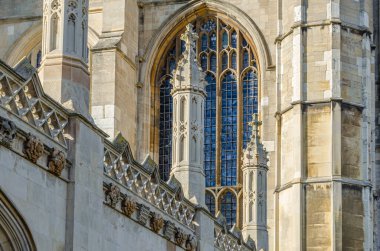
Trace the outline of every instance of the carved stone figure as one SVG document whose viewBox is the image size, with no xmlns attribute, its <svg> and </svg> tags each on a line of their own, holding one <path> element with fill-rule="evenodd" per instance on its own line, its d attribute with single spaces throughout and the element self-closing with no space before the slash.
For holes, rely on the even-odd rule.
<svg viewBox="0 0 380 251">
<path fill-rule="evenodd" d="M 66 159 L 65 155 L 62 151 L 55 149 L 53 149 L 53 150 L 49 157 L 48 168 L 49 166 L 49 171 L 58 176 L 60 176 L 62 172 L 62 171 L 65 167 Z"/>
<path fill-rule="evenodd" d="M 106 192 L 106 200 L 109 205 L 114 208 L 119 201 L 120 201 L 121 195 L 120 189 L 119 187 L 112 184 L 110 184 L 110 186 Z"/>
<path fill-rule="evenodd" d="M 162 228 L 164 224 L 164 222 L 162 218 L 159 214 L 153 212 L 152 214 L 151 212 L 150 226 L 155 233 L 159 232 Z"/>
<path fill-rule="evenodd" d="M 197 245 L 197 240 L 195 236 L 190 234 L 188 234 L 185 245 L 186 250 L 189 251 L 194 251 L 196 249 Z"/>
<path fill-rule="evenodd" d="M 122 209 L 125 214 L 129 217 L 131 217 L 132 214 L 136 211 L 137 207 L 137 206 L 136 202 L 128 198 L 125 198 L 122 203 Z"/>
<path fill-rule="evenodd" d="M 26 141 L 24 144 L 24 153 L 25 153 L 27 158 L 34 163 L 36 163 L 38 160 L 43 154 L 44 150 L 44 146 L 40 139 L 39 140 L 36 136 L 32 135 L 29 133 Z"/>
<path fill-rule="evenodd" d="M 2 117 L 0 117 L 0 144 L 5 146 L 9 148 L 15 138 L 17 130 L 15 124 L 11 121 Z"/>
<path fill-rule="evenodd" d="M 176 228 L 175 231 L 175 235 L 174 237 L 176 238 L 174 238 L 177 245 L 181 246 L 184 242 L 185 240 L 185 236 L 183 232 L 180 228 Z"/>
</svg>

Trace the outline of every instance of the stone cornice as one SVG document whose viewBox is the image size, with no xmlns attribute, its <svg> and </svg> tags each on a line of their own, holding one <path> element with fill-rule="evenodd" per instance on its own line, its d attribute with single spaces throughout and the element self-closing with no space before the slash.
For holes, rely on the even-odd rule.
<svg viewBox="0 0 380 251">
<path fill-rule="evenodd" d="M 352 30 L 362 35 L 365 34 L 372 34 L 372 32 L 366 27 L 361 26 L 354 24 L 349 23 L 342 21 L 339 19 L 333 19 L 329 20 L 325 20 L 312 22 L 298 22 L 293 24 L 288 31 L 281 34 L 276 37 L 274 43 L 280 43 L 290 35 L 292 34 L 295 29 L 302 28 L 319 27 L 324 26 L 335 25 L 339 25 L 343 28 Z"/>
<path fill-rule="evenodd" d="M 367 187 L 371 188 L 373 186 L 371 182 L 368 180 L 361 180 L 344 177 L 338 176 L 328 176 L 330 177 L 326 177 L 304 178 L 297 178 L 290 181 L 278 187 L 276 187 L 274 193 L 278 193 L 292 187 L 293 185 L 300 184 L 311 184 L 330 183 L 337 182 L 339 183 L 357 186 L 362 187 Z"/>
</svg>

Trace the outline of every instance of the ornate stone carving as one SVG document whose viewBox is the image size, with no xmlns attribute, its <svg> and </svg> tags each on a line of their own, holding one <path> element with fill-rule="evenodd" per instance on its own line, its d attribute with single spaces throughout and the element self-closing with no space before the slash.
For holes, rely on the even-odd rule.
<svg viewBox="0 0 380 251">
<path fill-rule="evenodd" d="M 11 121 L 2 117 L 0 117 L 0 144 L 8 147 L 11 145 L 16 136 L 17 130 L 15 124 Z"/>
<path fill-rule="evenodd" d="M 36 136 L 32 135 L 29 133 L 27 137 L 27 139 L 24 145 L 24 153 L 25 153 L 27 158 L 34 163 L 36 163 L 39 158 L 43 155 L 44 150 L 44 146 L 40 139 L 36 138 Z"/>
<path fill-rule="evenodd" d="M 58 176 L 60 176 L 62 172 L 62 171 L 65 167 L 66 159 L 65 154 L 61 151 L 57 149 L 53 149 L 53 150 L 49 157 L 48 168 L 49 166 L 49 171 Z"/>
<path fill-rule="evenodd" d="M 51 4 L 51 8 L 53 11 L 57 10 L 60 6 L 60 1 L 58 0 L 53 0 Z"/>
<path fill-rule="evenodd" d="M 137 206 L 136 202 L 128 198 L 125 198 L 122 203 L 122 209 L 125 214 L 129 217 L 131 217 L 132 214 L 136 211 L 137 207 Z"/>
<path fill-rule="evenodd" d="M 192 251 L 196 250 L 197 244 L 197 240 L 195 236 L 190 234 L 188 234 L 187 237 L 185 245 L 186 250 L 188 251 Z"/>
<path fill-rule="evenodd" d="M 106 202 L 109 203 L 110 206 L 114 208 L 120 200 L 121 196 L 120 188 L 117 186 L 111 183 L 107 191 L 106 189 Z"/>
<path fill-rule="evenodd" d="M 139 211 L 137 219 L 140 223 L 140 224 L 145 225 L 146 225 L 148 219 L 150 215 L 150 211 L 149 207 L 148 207 L 144 205 L 140 204 L 139 207 Z"/>
<path fill-rule="evenodd" d="M 162 228 L 164 224 L 164 222 L 162 218 L 159 214 L 153 212 L 151 213 L 150 226 L 155 233 L 159 232 Z"/>
<path fill-rule="evenodd" d="M 164 233 L 164 237 L 169 240 L 172 239 L 173 235 L 174 235 L 175 227 L 174 223 L 173 223 L 169 221 L 165 221 Z"/>
<path fill-rule="evenodd" d="M 180 228 L 175 228 L 175 232 L 174 239 L 176 244 L 180 246 L 184 243 L 185 239 L 185 236 L 183 232 Z"/>
</svg>

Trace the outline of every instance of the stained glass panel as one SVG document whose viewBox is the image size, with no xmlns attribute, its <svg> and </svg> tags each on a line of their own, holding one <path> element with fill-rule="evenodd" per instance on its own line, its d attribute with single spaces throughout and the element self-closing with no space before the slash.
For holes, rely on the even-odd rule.
<svg viewBox="0 0 380 251">
<path fill-rule="evenodd" d="M 207 74 L 206 79 L 208 84 L 206 88 L 207 95 L 205 105 L 204 111 L 205 115 L 204 128 L 204 170 L 206 178 L 206 187 L 215 186 L 215 181 L 216 161 L 215 163 L 216 155 L 216 82 L 215 77 L 211 74 Z"/>
<path fill-rule="evenodd" d="M 250 139 L 251 132 L 251 128 L 248 123 L 252 120 L 252 114 L 258 112 L 257 109 L 257 100 L 258 96 L 257 85 L 257 79 L 256 74 L 252 71 L 248 71 L 243 78 L 243 148 L 246 148 L 246 146 Z"/>
<path fill-rule="evenodd" d="M 206 192 L 205 200 L 206 206 L 207 206 L 209 210 L 212 215 L 215 215 L 215 199 L 213 195 L 209 192 Z"/>
<path fill-rule="evenodd" d="M 232 229 L 231 228 L 236 221 L 236 199 L 232 192 L 228 191 L 228 192 L 224 194 L 221 200 L 221 212 L 226 219 L 228 229 Z"/>
<path fill-rule="evenodd" d="M 172 152 L 171 148 L 172 142 L 172 97 L 170 93 L 172 86 L 170 83 L 170 78 L 168 77 L 162 81 L 160 88 L 160 129 L 159 152 L 159 164 L 160 176 L 163 180 L 167 180 L 169 177 L 171 166 L 171 158 Z"/>
<path fill-rule="evenodd" d="M 221 184 L 229 186 L 236 185 L 236 176 L 237 154 L 237 117 L 238 113 L 237 106 L 237 88 L 236 79 L 234 75 L 229 71 L 224 77 L 222 81 L 221 92 L 222 98 L 221 121 L 222 125 L 221 140 Z"/>
</svg>

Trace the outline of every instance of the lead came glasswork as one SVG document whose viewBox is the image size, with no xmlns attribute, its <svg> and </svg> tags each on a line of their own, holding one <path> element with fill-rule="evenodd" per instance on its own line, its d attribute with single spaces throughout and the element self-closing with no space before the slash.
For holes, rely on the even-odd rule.
<svg viewBox="0 0 380 251">
<path fill-rule="evenodd" d="M 211 214 L 215 215 L 215 199 L 213 195 L 209 192 L 206 192 L 205 201 L 206 205 L 208 208 Z"/>
<path fill-rule="evenodd" d="M 236 221 L 236 199 L 232 192 L 228 191 L 222 196 L 221 203 L 221 211 L 225 218 L 226 218 L 228 229 L 230 229 Z"/>
<path fill-rule="evenodd" d="M 208 83 L 206 87 L 207 95 L 204 108 L 204 167 L 206 186 L 211 192 L 206 192 L 206 204 L 213 215 L 220 210 L 227 219 L 229 226 L 236 222 L 236 209 L 237 199 L 232 192 L 223 193 L 219 187 L 227 187 L 239 193 L 240 186 L 237 182 L 238 172 L 241 163 L 237 154 L 238 150 L 246 146 L 250 133 L 250 128 L 247 124 L 251 121 L 253 112 L 258 112 L 257 98 L 258 92 L 258 83 L 256 63 L 251 45 L 247 41 L 240 30 L 213 16 L 197 18 L 193 23 L 200 38 L 197 44 L 197 53 L 199 62 L 202 68 L 206 73 L 206 79 Z M 171 121 L 171 98 L 170 94 L 171 86 L 169 82 L 172 72 L 181 56 L 184 50 L 182 42 L 179 38 L 183 31 L 177 34 L 169 51 L 162 61 L 158 79 L 166 79 L 160 87 L 160 119 L 159 160 L 161 177 L 167 181 L 170 172 L 171 164 L 171 132 L 172 128 Z M 220 201 L 219 206 L 215 209 L 215 201 Z M 220 130 L 218 135 L 217 130 L 218 123 L 220 123 Z M 241 133 L 237 130 L 241 123 Z M 221 146 L 218 153 L 217 145 Z M 239 99 L 242 104 L 238 106 Z M 182 47 L 177 50 L 177 45 Z M 241 137 L 241 141 L 237 140 Z"/>
<path fill-rule="evenodd" d="M 160 138 L 159 157 L 160 177 L 165 180 L 169 179 L 169 175 L 171 166 L 171 152 L 172 130 L 172 98 L 170 94 L 172 87 L 170 81 L 171 77 L 167 77 L 167 78 L 163 80 L 160 89 Z"/>
<path fill-rule="evenodd" d="M 252 70 L 248 70 L 250 71 L 246 72 L 243 78 L 243 148 L 245 149 L 248 142 L 249 142 L 252 128 L 249 125 L 249 123 L 252 119 L 252 114 L 258 112 L 257 109 L 257 94 L 258 96 L 257 89 L 257 79 L 256 75 Z"/>
<path fill-rule="evenodd" d="M 215 175 L 216 167 L 215 169 L 216 145 L 216 81 L 214 76 L 209 72 L 206 77 L 208 84 L 206 87 L 207 96 L 206 98 L 204 111 L 205 115 L 204 134 L 204 138 L 205 142 L 204 147 L 204 168 L 206 179 L 206 186 L 211 187 L 215 186 Z"/>
<path fill-rule="evenodd" d="M 224 186 L 229 186 L 236 185 L 236 176 L 237 154 L 237 91 L 236 78 L 231 72 L 227 72 L 225 76 L 223 77 L 221 90 L 222 100 L 221 125 L 222 123 L 221 142 L 221 184 Z"/>
</svg>

